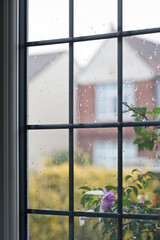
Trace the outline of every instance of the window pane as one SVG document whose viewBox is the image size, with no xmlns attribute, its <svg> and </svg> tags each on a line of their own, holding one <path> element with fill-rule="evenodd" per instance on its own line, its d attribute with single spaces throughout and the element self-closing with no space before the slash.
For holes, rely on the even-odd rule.
<svg viewBox="0 0 160 240">
<path fill-rule="evenodd" d="M 149 240 L 152 239 L 156 239 L 158 240 L 160 238 L 159 221 L 155 220 L 138 220 L 134 219 L 130 220 L 131 219 L 127 219 L 123 221 L 123 232 L 124 240 L 133 239 L 145 239 Z"/>
<path fill-rule="evenodd" d="M 129 0 L 124 0 L 123 3 L 123 14 L 124 30 L 133 30 L 151 28 L 160 27 L 159 20 L 159 10 L 160 4 L 159 0 L 153 0 L 155 1 L 149 0 L 133 0 L 135 1 Z"/>
<path fill-rule="evenodd" d="M 117 55 L 116 50 L 117 43 L 115 39 L 111 40 L 104 40 L 81 43 L 75 43 L 75 61 L 78 62 L 81 67 L 81 69 L 75 76 L 76 85 L 75 90 L 75 122 L 96 122 L 117 121 L 117 62 Z M 88 51 L 85 50 L 88 49 Z"/>
<path fill-rule="evenodd" d="M 118 238 L 118 234 L 117 219 L 96 218 L 89 218 L 81 216 L 82 217 L 76 218 L 75 219 L 75 240 L 82 240 L 80 239 L 92 240 L 103 239 L 102 237 L 104 237 L 104 239 L 111 239 L 117 240 Z"/>
<path fill-rule="evenodd" d="M 67 0 L 60 0 L 56 1 L 50 0 L 28 0 L 28 41 L 46 40 L 55 38 L 68 37 L 69 27 L 69 1 Z"/>
<path fill-rule="evenodd" d="M 29 207 L 35 209 L 49 209 L 64 210 L 68 209 L 68 179 L 69 175 L 68 171 L 68 130 L 33 130 L 28 133 L 28 153 L 29 175 Z"/>
<path fill-rule="evenodd" d="M 69 236 L 68 229 L 69 229 L 68 226 L 69 224 L 68 217 L 55 216 L 37 215 L 29 215 L 29 240 L 51 240 L 55 239 L 59 240 L 61 239 L 68 240 L 68 234 Z"/>
<path fill-rule="evenodd" d="M 30 48 L 28 54 L 28 116 L 28 120 L 29 124 L 68 123 L 68 93 L 69 89 L 68 82 L 68 66 L 69 62 L 68 51 L 68 45 L 62 43 L 62 45 L 39 47 Z"/>
<path fill-rule="evenodd" d="M 134 121 L 135 117 L 130 117 L 138 111 L 142 111 L 149 112 L 146 114 L 146 118 L 142 118 L 138 120 L 156 120 L 159 118 L 154 114 L 150 112 L 156 107 L 160 107 L 160 99 L 159 94 L 160 84 L 160 80 L 159 76 L 160 72 L 160 62 L 159 64 L 160 56 L 160 47 L 156 39 L 153 43 L 151 37 L 157 39 L 158 36 L 160 36 L 159 34 L 150 34 L 150 39 L 146 39 L 145 36 L 128 37 L 123 39 L 123 52 L 124 56 L 123 65 L 124 63 L 123 70 L 124 74 L 123 81 L 123 110 L 128 111 L 130 106 L 132 107 L 128 113 L 124 113 L 124 120 L 126 121 L 130 120 Z M 141 108 L 145 106 L 145 109 L 135 109 L 137 108 Z"/>
<path fill-rule="evenodd" d="M 158 131 L 153 127 L 147 127 L 149 128 L 141 127 L 137 127 L 133 128 L 129 127 L 124 129 L 123 140 L 123 147 L 124 169 L 124 181 L 123 185 L 124 189 L 123 200 L 123 209 L 124 213 L 147 214 L 156 214 L 160 205 L 159 191 L 160 185 L 159 173 L 160 169 L 159 163 L 160 155 L 160 142 L 157 141 L 158 135 Z"/>
<path fill-rule="evenodd" d="M 117 184 L 117 129 L 109 128 L 111 129 L 79 129 L 75 130 L 75 177 L 75 210 L 79 209 L 85 211 L 89 209 L 94 209 L 98 206 L 98 211 L 100 211 L 100 204 L 96 205 L 96 204 L 89 206 L 87 201 L 84 206 L 82 201 L 83 193 L 83 187 L 88 187 L 92 190 L 98 190 L 110 185 L 114 185 L 113 190 L 116 200 L 117 200 L 117 188 L 116 190 Z M 111 206 L 107 206 L 104 210 L 109 211 L 113 211 L 110 207 L 115 207 L 114 211 L 117 211 L 116 207 L 118 202 L 113 201 Z M 89 194 L 88 198 L 96 198 L 92 200 L 102 199 L 103 195 L 103 190 L 102 193 L 98 193 L 98 196 L 93 194 L 93 196 Z M 90 189 L 85 189 L 86 193 Z M 82 190 L 78 189 L 82 186 Z"/>
<path fill-rule="evenodd" d="M 97 0 L 75 0 L 75 11 L 74 9 L 75 16 L 74 14 L 75 20 L 75 26 L 74 30 L 75 32 L 75 36 L 90 35 L 106 33 L 114 31 L 116 31 L 117 27 L 117 15 L 116 17 L 117 11 L 117 1 L 115 0 L 108 0 L 110 1 L 102 0 L 100 2 Z"/>
</svg>

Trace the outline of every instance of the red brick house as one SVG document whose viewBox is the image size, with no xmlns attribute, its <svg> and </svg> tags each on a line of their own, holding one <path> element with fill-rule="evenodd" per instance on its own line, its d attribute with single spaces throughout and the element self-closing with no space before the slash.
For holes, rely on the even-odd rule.
<svg viewBox="0 0 160 240">
<path fill-rule="evenodd" d="M 91 61 L 80 73 L 77 80 L 78 89 L 77 92 L 77 110 L 76 121 L 81 123 L 102 122 L 113 122 L 117 121 L 117 71 L 116 40 L 105 40 L 103 44 Z M 136 106 L 142 107 L 145 106 L 150 110 L 156 106 L 160 106 L 160 80 L 159 76 L 160 72 L 160 45 L 154 43 L 140 38 L 132 37 L 134 38 L 125 38 L 123 44 L 123 101 Z M 77 145 L 85 151 L 91 153 L 94 165 L 105 166 L 113 168 L 117 167 L 117 130 L 108 128 L 110 129 L 81 129 L 77 130 Z M 139 166 L 143 167 L 145 165 L 151 167 L 156 163 L 150 159 L 154 158 L 153 152 L 146 151 L 138 153 L 136 145 L 133 142 L 135 137 L 133 128 L 126 128 L 123 134 L 124 166 L 127 167 Z M 124 121 L 128 121 L 135 120 L 130 117 L 131 113 L 124 113 Z M 124 110 L 128 110 L 127 109 L 124 105 Z"/>
</svg>

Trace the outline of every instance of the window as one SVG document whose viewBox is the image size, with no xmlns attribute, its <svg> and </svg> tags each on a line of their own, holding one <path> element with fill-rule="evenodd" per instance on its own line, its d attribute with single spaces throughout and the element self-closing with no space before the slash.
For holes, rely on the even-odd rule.
<svg viewBox="0 0 160 240">
<path fill-rule="evenodd" d="M 159 219 L 158 214 L 142 214 L 124 209 L 123 202 L 123 192 L 124 181 L 123 174 L 132 166 L 136 168 L 140 165 L 146 170 L 146 166 L 140 163 L 137 147 L 138 142 L 136 132 L 142 127 L 146 128 L 160 125 L 159 121 L 144 119 L 148 121 L 135 121 L 130 118 L 131 113 L 122 113 L 128 109 L 127 105 L 132 108 L 147 107 L 150 112 L 154 106 L 158 106 L 155 100 L 157 87 L 154 76 L 159 74 L 155 65 L 159 48 L 152 40 L 146 40 L 146 35 L 160 34 L 160 28 L 149 28 L 146 24 L 143 30 L 140 26 L 128 29 L 125 6 L 129 7 L 126 0 L 122 6 L 122 0 L 111 1 L 108 8 L 102 4 L 92 1 L 93 9 L 90 1 L 71 0 L 58 3 L 57 9 L 52 5 L 54 1 L 35 1 L 36 10 L 38 14 L 35 30 L 33 24 L 34 12 L 32 0 L 21 0 L 20 5 L 20 21 L 19 90 L 20 118 L 19 122 L 20 134 L 19 140 L 20 208 L 20 240 L 35 239 L 98 239 L 102 237 L 99 228 L 93 230 L 92 224 L 85 228 L 79 227 L 79 218 L 91 218 L 98 223 L 102 219 L 107 222 L 111 220 L 115 225 L 110 232 L 112 239 L 123 240 L 124 221 L 150 221 Z M 116 185 L 117 211 L 93 211 L 81 206 L 80 201 L 81 196 L 80 187 L 90 186 L 97 188 L 106 186 L 106 177 L 107 181 Z M 142 157 L 148 161 L 154 158 L 154 151 L 147 152 L 144 147 Z M 111 17 L 115 27 L 108 26 L 106 22 L 107 12 L 112 12 Z M 99 24 L 93 27 L 92 22 L 96 15 L 99 9 Z M 42 17 L 40 10 L 39 5 L 46 15 L 46 19 Z M 134 13 L 131 20 L 134 21 L 136 14 Z M 83 28 L 78 27 L 81 21 Z M 89 27 L 85 28 L 86 20 Z M 88 15 L 93 10 L 93 16 Z M 105 17 L 101 18 L 101 11 Z M 49 25 L 49 32 L 45 32 Z M 32 33 L 37 33 L 33 38 Z M 64 2 L 66 7 L 62 8 Z M 99 29 L 100 24 L 104 26 Z M 95 185 L 97 178 L 99 182 Z M 51 14 L 47 19 L 47 15 Z"/>
<path fill-rule="evenodd" d="M 111 141 L 107 143 L 107 142 L 102 141 L 98 141 L 94 143 L 93 151 L 93 162 L 95 166 L 100 167 L 105 167 L 109 169 L 115 169 L 116 167 L 117 152 L 117 148 L 116 141 Z M 134 146 L 132 141 L 124 141 L 123 144 L 123 157 L 124 165 L 125 169 L 129 169 L 133 167 L 135 166 L 133 165 L 139 166 L 141 169 L 143 166 L 142 162 L 139 162 L 137 149 L 136 146 Z"/>
<path fill-rule="evenodd" d="M 96 95 L 95 100 L 96 116 L 97 120 L 102 121 L 108 120 L 112 120 L 112 121 L 116 118 L 117 114 L 117 88 L 116 83 L 108 83 L 110 84 L 98 85 L 96 87 Z M 123 86 L 123 101 L 128 103 L 129 105 L 133 105 L 135 104 L 134 93 L 134 84 L 130 83 L 125 83 Z M 127 111 L 129 109 L 125 106 L 123 106 L 123 111 Z M 129 113 L 124 116 L 128 118 L 130 117 L 130 113 Z"/>
<path fill-rule="evenodd" d="M 96 115 L 98 120 L 103 120 L 110 119 L 114 120 L 115 117 L 117 113 L 117 105 L 116 88 L 116 84 L 105 84 L 107 85 L 102 85 L 96 86 L 96 95 L 95 99 L 96 109 Z"/>
</svg>

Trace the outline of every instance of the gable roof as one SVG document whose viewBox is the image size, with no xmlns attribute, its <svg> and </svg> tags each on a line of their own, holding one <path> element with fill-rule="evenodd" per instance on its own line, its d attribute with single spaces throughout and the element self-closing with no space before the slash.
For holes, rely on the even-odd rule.
<svg viewBox="0 0 160 240">
<path fill-rule="evenodd" d="M 158 75 L 160 72 L 160 45 L 151 41 L 145 40 L 137 37 L 133 37 L 131 38 L 127 38 L 127 40 L 138 53 L 152 68 Z"/>
<path fill-rule="evenodd" d="M 151 79 L 155 77 L 160 70 L 156 67 L 159 65 L 157 65 L 160 60 L 160 47 L 155 44 L 155 43 L 135 37 L 129 37 L 125 38 L 124 37 L 123 46 L 123 81 L 143 81 Z M 117 82 L 117 43 L 116 39 L 106 39 L 103 43 L 89 64 L 78 77 L 78 83 L 83 85 L 103 83 L 110 82 Z"/>
<path fill-rule="evenodd" d="M 56 52 L 58 53 L 54 53 L 50 54 L 51 53 L 45 54 L 40 54 L 30 55 L 27 60 L 27 72 L 28 80 L 32 79 L 34 77 L 38 74 L 50 64 L 52 64 L 59 59 L 59 57 L 63 55 L 66 52 Z"/>
</svg>

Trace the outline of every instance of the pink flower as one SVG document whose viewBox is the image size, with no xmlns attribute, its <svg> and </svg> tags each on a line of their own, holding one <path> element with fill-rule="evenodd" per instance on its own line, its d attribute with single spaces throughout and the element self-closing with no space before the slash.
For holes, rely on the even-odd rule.
<svg viewBox="0 0 160 240">
<path fill-rule="evenodd" d="M 156 160 L 160 159 L 160 138 L 159 136 L 157 141 L 156 139 L 154 142 L 154 148 L 153 149 L 156 153 Z"/>
<path fill-rule="evenodd" d="M 114 202 L 116 199 L 114 192 L 110 191 L 108 193 L 105 187 L 103 190 L 104 195 L 101 201 L 100 208 L 100 212 L 103 212 L 107 209 L 111 209 L 111 208 L 114 204 Z"/>
<path fill-rule="evenodd" d="M 148 200 L 148 198 L 150 194 L 151 193 L 147 193 L 145 196 L 143 195 L 142 194 L 137 197 L 139 203 L 143 203 Z"/>
<path fill-rule="evenodd" d="M 80 226 L 81 226 L 85 225 L 86 221 L 87 218 L 84 216 L 80 216 L 79 218 L 79 222 Z M 91 209 L 86 212 L 95 212 Z"/>
</svg>

